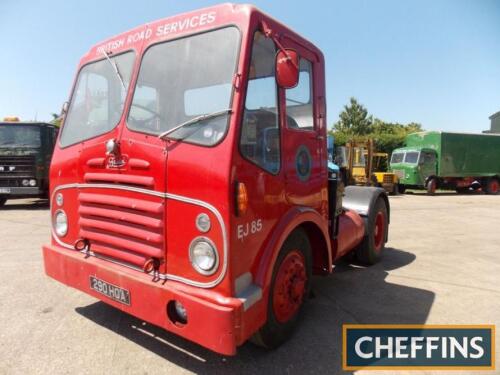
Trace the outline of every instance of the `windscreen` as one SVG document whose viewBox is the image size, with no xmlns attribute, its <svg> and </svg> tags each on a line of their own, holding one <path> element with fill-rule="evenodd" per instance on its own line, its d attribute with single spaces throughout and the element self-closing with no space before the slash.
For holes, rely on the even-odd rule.
<svg viewBox="0 0 500 375">
<path fill-rule="evenodd" d="M 405 163 L 412 164 L 416 164 L 418 160 L 419 156 L 419 152 L 407 152 L 405 158 Z"/>
<path fill-rule="evenodd" d="M 203 115 L 210 115 L 206 119 L 193 122 L 170 133 L 168 137 L 203 145 L 213 145 L 220 141 L 226 132 L 229 114 L 225 111 L 231 107 L 232 82 L 236 67 L 236 60 L 238 55 L 239 33 L 235 27 L 229 27 L 154 45 L 147 50 L 144 55 L 127 121 L 129 128 L 141 132 L 157 135 Z"/>
<path fill-rule="evenodd" d="M 63 147 L 83 141 L 105 133 L 113 129 L 117 124 L 122 114 L 126 93 L 130 81 L 134 58 L 134 52 L 128 52 L 114 56 L 110 56 L 109 61 L 103 54 L 103 59 L 85 66 L 80 71 L 61 135 L 61 146 Z M 120 76 L 125 86 L 123 87 Z"/>
<path fill-rule="evenodd" d="M 404 158 L 404 153 L 400 152 L 396 153 L 393 153 L 391 159 L 391 163 L 395 164 L 398 163 L 402 163 Z"/>
<path fill-rule="evenodd" d="M 11 148 L 24 147 L 37 148 L 41 146 L 40 128 L 37 126 L 21 125 L 17 125 L 8 124 L 4 125 L 0 125 L 0 147 L 5 148 Z"/>
</svg>

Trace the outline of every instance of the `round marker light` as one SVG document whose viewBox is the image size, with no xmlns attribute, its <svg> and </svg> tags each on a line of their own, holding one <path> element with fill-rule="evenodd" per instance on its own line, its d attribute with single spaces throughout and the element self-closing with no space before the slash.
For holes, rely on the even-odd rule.
<svg viewBox="0 0 500 375">
<path fill-rule="evenodd" d="M 30 179 L 32 180 L 29 180 L 29 184 L 31 187 L 35 187 L 37 183 L 38 182 L 34 179 Z"/>
<path fill-rule="evenodd" d="M 185 307 L 179 301 L 175 301 L 175 310 L 177 314 L 180 319 L 178 320 L 182 323 L 187 323 L 187 312 Z"/>
<path fill-rule="evenodd" d="M 64 202 L 64 199 L 62 193 L 57 193 L 56 196 L 56 203 L 58 206 L 62 206 Z"/>
<path fill-rule="evenodd" d="M 166 309 L 167 315 L 171 322 L 178 326 L 183 326 L 188 323 L 188 318 L 186 309 L 182 303 L 176 300 L 170 300 L 167 304 Z"/>
<path fill-rule="evenodd" d="M 62 237 L 66 235 L 68 230 L 68 223 L 67 216 L 63 210 L 59 210 L 55 213 L 54 220 L 54 229 L 56 233 L 59 237 Z"/>
<path fill-rule="evenodd" d="M 192 242 L 190 246 L 189 253 L 190 260 L 192 265 L 195 270 L 201 274 L 206 275 L 211 275 L 216 271 L 218 263 L 218 259 L 217 252 L 213 243 L 207 238 L 199 237 Z"/>
<path fill-rule="evenodd" d="M 199 231 L 205 233 L 209 231 L 211 226 L 211 222 L 209 217 L 206 213 L 202 213 L 197 216 L 196 221 L 196 226 Z"/>
</svg>

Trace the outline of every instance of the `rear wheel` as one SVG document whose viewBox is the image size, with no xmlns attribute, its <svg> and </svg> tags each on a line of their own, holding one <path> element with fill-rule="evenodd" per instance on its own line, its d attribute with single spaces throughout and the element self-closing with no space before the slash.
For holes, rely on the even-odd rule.
<svg viewBox="0 0 500 375">
<path fill-rule="evenodd" d="M 7 198 L 0 197 L 0 207 L 4 206 L 7 200 Z"/>
<path fill-rule="evenodd" d="M 398 183 L 397 188 L 399 194 L 404 194 L 406 190 L 406 189 L 405 185 L 399 184 Z"/>
<path fill-rule="evenodd" d="M 486 193 L 489 194 L 495 195 L 498 194 L 500 187 L 500 186 L 499 182 L 497 178 L 489 178 L 486 184 Z"/>
<path fill-rule="evenodd" d="M 385 203 L 382 199 L 378 199 L 374 207 L 374 209 L 370 214 L 368 221 L 368 235 L 366 235 L 360 245 L 355 249 L 355 253 L 357 260 L 364 264 L 371 265 L 377 263 L 380 259 L 382 255 L 382 252 L 385 246 L 386 233 L 388 222 L 387 208 Z"/>
<path fill-rule="evenodd" d="M 434 195 L 437 187 L 437 179 L 435 178 L 430 178 L 427 183 L 426 188 L 428 196 L 429 195 Z"/>
<path fill-rule="evenodd" d="M 252 337 L 251 341 L 260 346 L 271 349 L 279 346 L 291 336 L 298 322 L 299 315 L 305 300 L 309 294 L 312 269 L 311 247 L 307 235 L 300 229 L 293 232 L 286 241 L 281 249 L 274 267 L 269 295 L 267 314 L 267 320 L 264 326 Z"/>
</svg>

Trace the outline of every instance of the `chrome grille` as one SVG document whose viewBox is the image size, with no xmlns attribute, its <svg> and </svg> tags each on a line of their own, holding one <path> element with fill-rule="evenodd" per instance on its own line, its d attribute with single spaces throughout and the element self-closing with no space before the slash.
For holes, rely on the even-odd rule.
<svg viewBox="0 0 500 375">
<path fill-rule="evenodd" d="M 0 156 L 0 177 L 31 177 L 35 175 L 35 155 L 11 156 Z"/>
</svg>

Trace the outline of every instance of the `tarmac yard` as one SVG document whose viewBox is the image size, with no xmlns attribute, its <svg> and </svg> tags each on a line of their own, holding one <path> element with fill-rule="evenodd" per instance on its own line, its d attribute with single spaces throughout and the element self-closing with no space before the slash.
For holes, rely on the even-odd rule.
<svg viewBox="0 0 500 375">
<path fill-rule="evenodd" d="M 343 263 L 337 265 L 333 274 L 326 278 L 316 277 L 313 283 L 313 295 L 307 304 L 301 325 L 292 339 L 277 350 L 268 352 L 249 343 L 240 348 L 237 357 L 223 357 L 151 325 L 142 322 L 86 295 L 49 279 L 44 273 L 40 246 L 49 240 L 50 218 L 46 201 L 10 200 L 0 213 L 0 374 L 94 374 L 129 373 L 133 374 L 180 373 L 255 373 L 332 374 L 341 373 L 341 328 L 343 323 L 430 324 L 495 324 L 500 328 L 500 196 L 476 195 L 457 195 L 449 193 L 432 196 L 413 194 L 391 197 L 391 216 L 390 239 L 382 262 L 368 269 Z M 500 343 L 497 332 L 496 357 L 498 363 Z M 497 364 L 497 370 L 479 372 L 483 374 L 500 372 Z"/>
</svg>

